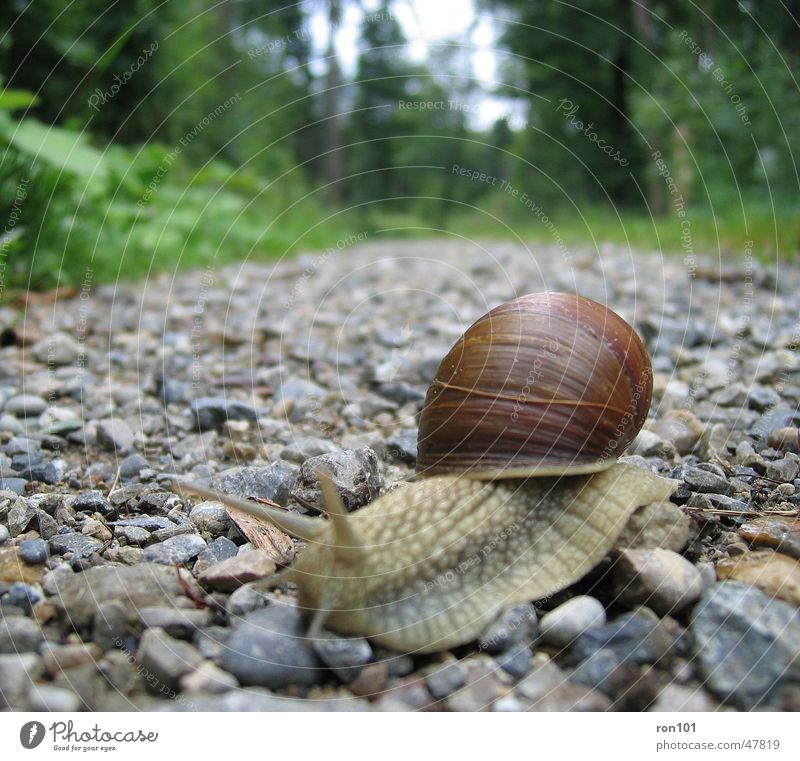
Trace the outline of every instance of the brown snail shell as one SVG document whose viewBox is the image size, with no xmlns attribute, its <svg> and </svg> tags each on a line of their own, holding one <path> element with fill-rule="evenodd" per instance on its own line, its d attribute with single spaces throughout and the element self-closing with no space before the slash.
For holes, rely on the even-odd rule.
<svg viewBox="0 0 800 761">
<path fill-rule="evenodd" d="M 417 468 L 420 475 L 455 474 L 482 479 L 593 473 L 609 467 L 637 435 L 647 415 L 652 395 L 652 369 L 645 345 L 630 325 L 603 304 L 573 294 L 546 292 L 525 295 L 491 310 L 468 329 L 443 360 L 430 387 L 420 419 Z"/>
</svg>

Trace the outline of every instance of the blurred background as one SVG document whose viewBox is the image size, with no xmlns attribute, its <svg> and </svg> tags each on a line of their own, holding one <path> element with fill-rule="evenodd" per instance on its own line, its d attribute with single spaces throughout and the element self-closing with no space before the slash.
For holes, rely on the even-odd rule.
<svg viewBox="0 0 800 761">
<path fill-rule="evenodd" d="M 0 271 L 8 288 L 47 288 L 80 283 L 89 267 L 94 280 L 140 277 L 151 271 L 252 258 L 277 258 L 331 247 L 354 236 L 452 236 L 598 248 L 607 243 L 683 256 L 741 257 L 746 249 L 767 262 L 796 257 L 800 242 L 798 139 L 800 132 L 800 1 L 589 0 L 575 5 L 555 0 L 309 0 L 295 4 L 262 0 L 5 0 L 0 6 Z"/>
</svg>

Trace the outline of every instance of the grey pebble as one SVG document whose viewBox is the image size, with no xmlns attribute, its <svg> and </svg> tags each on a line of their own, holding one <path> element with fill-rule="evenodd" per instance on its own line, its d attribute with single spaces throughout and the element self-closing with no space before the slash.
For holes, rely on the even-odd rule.
<svg viewBox="0 0 800 761">
<path fill-rule="evenodd" d="M 439 700 L 445 698 L 463 687 L 466 683 L 466 671 L 460 661 L 455 660 L 440 667 L 431 672 L 426 678 L 427 686 L 433 697 Z"/>
<path fill-rule="evenodd" d="M 91 514 L 96 512 L 105 517 L 116 511 L 116 510 L 103 495 L 101 491 L 95 490 L 82 494 L 78 495 L 72 500 L 71 507 L 77 511 L 82 511 Z"/>
<path fill-rule="evenodd" d="M 295 465 L 281 461 L 277 461 L 268 466 L 245 466 L 232 468 L 221 473 L 212 480 L 212 488 L 224 493 L 244 497 L 256 497 L 268 499 L 282 505 L 286 504 L 297 479 L 299 468 Z"/>
<path fill-rule="evenodd" d="M 133 432 L 126 422 L 119 418 L 110 418 L 99 421 L 97 425 L 97 440 L 100 445 L 109 451 L 121 456 L 126 454 L 133 448 L 134 442 L 134 436 Z"/>
<path fill-rule="evenodd" d="M 72 364 L 82 355 L 82 345 L 67 333 L 58 332 L 43 338 L 32 347 L 32 353 L 39 361 L 48 365 L 63 366 Z"/>
<path fill-rule="evenodd" d="M 0 545 L 2 545 L 8 540 L 10 536 L 8 528 L 4 525 L 0 523 Z"/>
<path fill-rule="evenodd" d="M 327 439 L 323 439 L 318 437 L 307 436 L 298 438 L 280 450 L 279 455 L 280 459 L 300 465 L 309 458 L 338 452 L 339 448 L 334 443 Z"/>
<path fill-rule="evenodd" d="M 139 477 L 142 470 L 149 468 L 149 464 L 146 458 L 136 452 L 124 458 L 120 464 L 120 477 L 125 480 L 133 479 Z"/>
<path fill-rule="evenodd" d="M 35 620 L 21 615 L 0 616 L 0 654 L 7 654 L 37 651 L 44 638 L 41 628 Z"/>
<path fill-rule="evenodd" d="M 0 491 L 5 491 L 3 490 L 11 491 L 19 495 L 24 495 L 27 482 L 24 478 L 10 477 L 0 477 Z"/>
<path fill-rule="evenodd" d="M 31 711 L 54 712 L 73 712 L 81 709 L 83 702 L 80 697 L 70 689 L 47 684 L 32 684 L 26 697 Z"/>
<path fill-rule="evenodd" d="M 169 635 L 173 637 L 187 639 L 191 638 L 195 631 L 204 627 L 210 625 L 213 615 L 209 608 L 198 609 L 169 606 L 145 606 L 138 611 L 140 621 L 145 628 L 161 628 Z"/>
<path fill-rule="evenodd" d="M 375 452 L 368 448 L 348 450 L 309 458 L 302 464 L 298 483 L 291 495 L 305 506 L 321 511 L 325 509 L 318 473 L 322 471 L 329 474 L 338 493 L 348 511 L 353 511 L 367 504 L 378 497 L 384 482 Z"/>
<path fill-rule="evenodd" d="M 104 545 L 102 541 L 93 537 L 77 532 L 70 532 L 63 534 L 57 534 L 50 538 L 50 546 L 53 551 L 62 555 L 68 552 L 79 558 L 87 558 L 96 552 L 99 552 Z"/>
<path fill-rule="evenodd" d="M 169 565 L 188 562 L 194 558 L 206 548 L 206 543 L 198 534 L 181 534 L 144 548 L 144 557 L 147 562 Z"/>
<path fill-rule="evenodd" d="M 248 420 L 254 423 L 258 418 L 258 411 L 253 407 L 243 402 L 223 397 L 202 397 L 191 402 L 190 411 L 195 425 L 200 431 L 204 431 L 220 427 L 229 420 Z"/>
<path fill-rule="evenodd" d="M 728 496 L 733 496 L 733 488 L 725 477 L 699 467 L 691 467 L 686 472 L 683 479 L 689 489 L 694 492 L 722 494 Z"/>
<path fill-rule="evenodd" d="M 116 525 L 114 528 L 114 536 L 118 538 L 124 538 L 129 545 L 140 546 L 146 545 L 151 540 L 151 533 L 145 529 L 137 526 L 128 526 Z"/>
<path fill-rule="evenodd" d="M 596 598 L 588 596 L 576 596 L 545 614 L 539 622 L 539 629 L 542 641 L 557 647 L 566 647 L 580 635 L 591 628 L 606 625 L 606 614 L 604 606 Z"/>
<path fill-rule="evenodd" d="M 416 463 L 417 455 L 417 428 L 412 428 L 399 431 L 391 435 L 387 440 L 387 458 L 391 460 L 405 462 L 412 465 Z"/>
<path fill-rule="evenodd" d="M 781 683 L 800 680 L 797 657 L 800 652 L 800 614 L 795 607 L 777 599 L 769 598 L 757 588 L 734 581 L 722 581 L 707 591 L 692 612 L 690 630 L 693 636 L 695 657 L 707 687 L 722 701 L 746 710 L 768 704 Z"/>
<path fill-rule="evenodd" d="M 17 546 L 19 553 L 23 560 L 30 565 L 33 565 L 45 562 L 49 556 L 49 548 L 47 542 L 40 538 L 22 540 Z"/>
<path fill-rule="evenodd" d="M 306 623 L 295 606 L 282 604 L 272 604 L 267 607 L 247 614 L 242 621 L 235 625 L 226 643 L 221 660 L 222 667 L 234 675 L 242 685 L 257 685 L 275 689 L 285 689 L 289 686 L 311 686 L 325 679 L 326 669 L 312 648 L 306 646 Z"/>
<path fill-rule="evenodd" d="M 137 659 L 143 668 L 147 670 L 155 679 L 155 683 L 147 680 L 151 690 L 157 693 L 164 687 L 174 690 L 178 688 L 180 678 L 191 671 L 199 665 L 203 658 L 197 649 L 188 643 L 170 636 L 161 628 L 151 628 L 144 631 L 137 652 Z"/>
<path fill-rule="evenodd" d="M 372 649 L 368 641 L 364 638 L 345 638 L 329 632 L 324 632 L 313 640 L 313 647 L 317 655 L 340 680 L 346 684 L 351 682 L 372 658 Z"/>
<path fill-rule="evenodd" d="M 25 702 L 30 688 L 43 674 L 44 669 L 41 657 L 33 652 L 19 652 L 13 651 L 6 655 L 4 650 L 0 649 L 0 692 L 6 705 L 12 709 L 21 710 L 27 710 L 29 706 Z M 2 645 L 2 621 L 0 621 L 0 645 Z"/>
<path fill-rule="evenodd" d="M 13 415 L 19 418 L 30 418 L 37 417 L 47 409 L 47 404 L 45 400 L 38 396 L 28 394 L 24 394 L 13 397 L 7 401 L 4 410 L 8 414 Z"/>
<path fill-rule="evenodd" d="M 522 604 L 506 610 L 502 613 L 494 623 L 489 626 L 478 642 L 479 649 L 490 653 L 500 653 L 520 643 L 530 643 L 536 640 L 538 632 L 536 608 L 531 604 Z"/>
<path fill-rule="evenodd" d="M 791 483 L 797 476 L 800 470 L 800 466 L 797 461 L 786 458 L 774 461 L 768 463 L 765 474 L 766 478 L 783 483 Z"/>
</svg>

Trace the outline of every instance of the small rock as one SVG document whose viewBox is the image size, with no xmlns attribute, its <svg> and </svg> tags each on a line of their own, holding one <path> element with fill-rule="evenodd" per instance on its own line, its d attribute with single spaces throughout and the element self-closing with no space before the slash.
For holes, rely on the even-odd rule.
<svg viewBox="0 0 800 761">
<path fill-rule="evenodd" d="M 800 560 L 800 520 L 770 516 L 764 516 L 751 520 L 739 527 L 739 534 L 755 547 L 769 547 L 796 559 Z"/>
<path fill-rule="evenodd" d="M 665 686 L 660 692 L 656 701 L 648 710 L 652 712 L 706 712 L 715 711 L 718 706 L 699 688 L 692 688 L 672 683 Z"/>
<path fill-rule="evenodd" d="M 390 461 L 398 461 L 407 463 L 411 465 L 416 464 L 417 454 L 417 442 L 418 428 L 410 428 L 395 432 L 387 440 L 387 459 Z"/>
<path fill-rule="evenodd" d="M 0 545 L 2 545 L 10 538 L 10 534 L 8 528 L 4 525 L 0 524 Z"/>
<path fill-rule="evenodd" d="M 288 378 L 280 387 L 276 395 L 276 399 L 280 404 L 284 404 L 288 401 L 300 405 L 308 405 L 313 402 L 319 402 L 323 401 L 327 393 L 324 389 L 312 382 L 299 378 Z"/>
<path fill-rule="evenodd" d="M 135 526 L 121 526 L 117 525 L 114 529 L 114 535 L 118 538 L 124 538 L 129 545 L 138 546 L 142 546 L 147 544 L 151 537 L 151 533 L 145 529 Z"/>
<path fill-rule="evenodd" d="M 728 496 L 733 496 L 734 490 L 726 478 L 722 476 L 700 467 L 691 467 L 686 472 L 683 479 L 689 489 L 694 492 L 721 494 Z"/>
<path fill-rule="evenodd" d="M 102 656 L 102 651 L 95 643 L 88 643 L 59 645 L 51 643 L 46 643 L 40 650 L 45 671 L 49 676 L 53 677 L 60 673 L 85 664 L 95 664 Z"/>
<path fill-rule="evenodd" d="M 198 534 L 179 534 L 156 544 L 152 544 L 144 549 L 144 557 L 147 562 L 169 565 L 186 563 L 193 559 L 206 548 L 206 543 Z"/>
<path fill-rule="evenodd" d="M 45 562 L 49 556 L 49 550 L 47 542 L 41 539 L 25 539 L 17 545 L 20 557 L 29 565 L 33 565 Z"/>
<path fill-rule="evenodd" d="M 253 422 L 258 420 L 259 413 L 255 408 L 243 402 L 223 397 L 203 397 L 193 401 L 190 406 L 190 411 L 196 426 L 200 431 L 204 431 L 220 427 L 229 420 L 247 420 Z"/>
<path fill-rule="evenodd" d="M 642 430 L 636 437 L 629 450 L 630 454 L 646 457 L 653 455 L 658 454 L 663 443 L 663 438 L 656 432 L 649 430 Z"/>
<path fill-rule="evenodd" d="M 13 651 L 12 654 L 0 654 L 0 695 L 6 705 L 12 709 L 28 708 L 22 704 L 31 686 L 41 677 L 43 670 L 41 659 L 37 654 L 30 652 L 18 653 Z M 0 631 L 2 631 L 2 623 L 0 623 Z"/>
<path fill-rule="evenodd" d="M 792 606 L 780 600 L 771 599 L 758 589 L 735 581 L 722 581 L 704 594 L 692 613 L 690 628 L 693 635 L 695 657 L 706 685 L 721 701 L 746 710 L 768 704 L 783 683 L 798 676 L 792 670 L 800 648 L 800 613 Z"/>
<path fill-rule="evenodd" d="M 577 663 L 585 659 L 598 650 L 605 648 L 611 649 L 620 661 L 637 665 L 657 663 L 661 664 L 672 659 L 678 640 L 661 622 L 640 612 L 632 612 L 618 617 L 604 626 L 594 627 L 581 634 L 574 643 L 572 651 L 572 661 Z"/>
<path fill-rule="evenodd" d="M 679 455 L 688 455 L 697 444 L 704 431 L 704 426 L 696 416 L 690 410 L 670 410 L 665 415 L 654 422 L 650 430 L 659 435 L 663 440 L 672 442 Z"/>
<path fill-rule="evenodd" d="M 203 661 L 196 668 L 180 677 L 179 682 L 180 691 L 188 695 L 216 695 L 225 693 L 238 688 L 239 684 L 235 677 L 209 661 Z"/>
<path fill-rule="evenodd" d="M 496 656 L 497 664 L 509 675 L 516 680 L 521 679 L 531 669 L 531 647 L 526 644 L 519 644 Z"/>
<path fill-rule="evenodd" d="M 703 581 L 693 564 L 681 556 L 669 550 L 658 548 L 642 550 L 623 550 L 614 564 L 614 584 L 618 599 L 631 607 L 642 603 L 662 615 L 681 610 L 698 599 L 704 590 Z"/>
<path fill-rule="evenodd" d="M 26 614 L 30 614 L 34 606 L 43 601 L 43 596 L 42 591 L 38 584 L 34 585 L 19 581 L 11 584 L 6 593 L 2 598 L 2 602 L 3 606 L 10 606 L 17 607 L 23 610 Z"/>
<path fill-rule="evenodd" d="M 598 690 L 612 698 L 619 691 L 625 691 L 636 679 L 636 668 L 628 664 L 622 664 L 612 650 L 606 649 L 601 649 L 594 652 L 586 659 L 580 663 L 570 676 L 571 680 Z"/>
<path fill-rule="evenodd" d="M 277 461 L 266 467 L 248 466 L 232 468 L 221 473 L 212 480 L 211 487 L 223 493 L 244 497 L 256 497 L 268 499 L 281 505 L 285 505 L 296 482 L 299 470 L 295 465 L 281 461 Z"/>
<path fill-rule="evenodd" d="M 443 699 L 460 689 L 466 684 L 466 671 L 460 661 L 454 660 L 438 668 L 429 674 L 426 679 L 428 688 L 434 698 L 438 700 Z"/>
<path fill-rule="evenodd" d="M 42 339 L 33 345 L 32 352 L 37 360 L 50 366 L 63 366 L 73 364 L 82 354 L 82 345 L 71 336 L 65 333 L 57 332 Z"/>
<path fill-rule="evenodd" d="M 104 541 L 76 532 L 71 532 L 64 534 L 58 534 L 50 538 L 50 546 L 53 551 L 62 555 L 70 551 L 76 558 L 87 558 L 96 552 L 100 551 L 104 545 Z"/>
<path fill-rule="evenodd" d="M 790 483 L 797 477 L 800 466 L 796 461 L 788 459 L 783 459 L 774 461 L 768 463 L 766 470 L 766 478 L 783 483 Z"/>
<path fill-rule="evenodd" d="M 226 508 L 221 502 L 215 501 L 207 501 L 199 503 L 192 508 L 189 514 L 189 518 L 194 525 L 200 530 L 205 530 L 215 534 L 226 532 L 230 524 L 230 520 Z"/>
<path fill-rule="evenodd" d="M 271 585 L 260 582 L 253 582 L 244 585 L 235 590 L 229 597 L 226 609 L 230 617 L 240 617 L 252 611 L 265 607 L 270 601 L 270 596 L 273 591 Z"/>
<path fill-rule="evenodd" d="M 161 628 L 173 637 L 187 639 L 192 637 L 195 631 L 209 625 L 212 619 L 212 612 L 209 608 L 201 609 L 182 608 L 171 606 L 150 606 L 139 609 L 139 619 L 145 628 Z"/>
<path fill-rule="evenodd" d="M 498 669 L 495 663 L 489 659 L 474 658 L 467 661 L 467 682 L 464 687 L 448 696 L 445 700 L 445 704 L 450 711 L 470 712 L 491 710 L 492 704 L 503 695 L 507 693 L 508 689 L 505 673 Z"/>
<path fill-rule="evenodd" d="M 800 430 L 796 427 L 782 427 L 774 429 L 770 432 L 767 440 L 768 445 L 772 448 L 782 451 L 800 453 Z"/>
<path fill-rule="evenodd" d="M 353 511 L 375 499 L 383 486 L 383 479 L 378 466 L 377 456 L 370 448 L 344 451 L 309 458 L 301 465 L 299 482 L 292 494 L 301 504 L 321 511 L 325 509 L 318 473 L 322 471 L 329 474 L 347 510 Z"/>
<path fill-rule="evenodd" d="M 115 418 L 101 420 L 97 425 L 97 440 L 100 445 L 106 449 L 117 454 L 118 456 L 126 454 L 133 448 L 134 442 L 134 434 L 128 425 L 121 419 Z"/>
<path fill-rule="evenodd" d="M 5 406 L 5 412 L 19 418 L 35 418 L 42 414 L 47 408 L 47 404 L 45 400 L 38 396 L 26 394 L 15 396 L 8 400 Z"/>
<path fill-rule="evenodd" d="M 183 641 L 170 637 L 164 630 L 157 628 L 149 628 L 143 633 L 137 653 L 137 659 L 143 668 L 147 670 L 156 680 L 155 684 L 148 678 L 148 684 L 153 692 L 157 693 L 165 686 L 173 690 L 178 689 L 180 678 L 194 669 L 201 663 L 203 659 L 199 652 L 191 645 Z"/>
<path fill-rule="evenodd" d="M 361 670 L 372 658 L 372 649 L 366 638 L 345 638 L 325 631 L 322 635 L 313 640 L 313 647 L 316 653 L 329 669 L 345 684 L 352 682 L 358 675 Z"/>
<path fill-rule="evenodd" d="M 778 598 L 800 609 L 800 562 L 780 553 L 769 550 L 758 550 L 738 555 L 735 559 L 720 561 L 716 566 L 717 575 L 720 580 L 729 579 L 742 582 L 757 587 L 770 598 Z"/>
<path fill-rule="evenodd" d="M 120 464 L 120 476 L 123 480 L 127 480 L 139 477 L 142 470 L 149 468 L 149 463 L 142 455 L 135 453 L 124 458 Z"/>
<path fill-rule="evenodd" d="M 208 543 L 206 548 L 198 556 L 194 568 L 195 574 L 200 574 L 216 563 L 236 556 L 239 548 L 230 540 L 225 537 L 218 537 Z"/>
<path fill-rule="evenodd" d="M 659 502 L 646 505 L 636 510 L 628 521 L 616 544 L 617 549 L 652 549 L 660 547 L 678 552 L 686 546 L 689 537 L 690 521 L 689 516 L 676 505 L 670 502 Z"/>
<path fill-rule="evenodd" d="M 31 684 L 27 696 L 28 703 L 31 711 L 56 712 L 74 712 L 80 710 L 83 705 L 81 698 L 70 689 L 47 684 Z"/>
<path fill-rule="evenodd" d="M 750 408 L 760 412 L 764 412 L 776 406 L 781 402 L 781 398 L 777 391 L 772 388 L 763 386 L 754 386 L 748 390 L 747 398 Z"/>
<path fill-rule="evenodd" d="M 74 510 L 84 512 L 88 514 L 99 513 L 105 517 L 117 511 L 106 499 L 100 491 L 95 490 L 77 496 L 71 501 L 71 506 Z"/>
<path fill-rule="evenodd" d="M 10 491 L 23 496 L 26 488 L 27 482 L 24 478 L 8 477 L 0 477 L 0 491 Z"/>
<path fill-rule="evenodd" d="M 306 623 L 295 606 L 282 604 L 272 604 L 267 607 L 247 614 L 239 624 L 235 626 L 226 643 L 221 660 L 221 666 L 232 674 L 244 685 L 259 685 L 274 689 L 285 689 L 289 686 L 311 686 L 321 681 L 326 673 L 326 669 L 312 648 L 306 646 Z"/>
<path fill-rule="evenodd" d="M 81 532 L 83 535 L 92 537 L 97 539 L 104 543 L 110 541 L 113 537 L 113 533 L 104 522 L 92 518 L 88 518 L 83 523 Z"/>
<path fill-rule="evenodd" d="M 243 554 L 216 563 L 200 574 L 199 579 L 203 584 L 218 590 L 230 592 L 249 582 L 270 576 L 275 573 L 276 567 L 267 550 L 255 549 Z"/>
<path fill-rule="evenodd" d="M 316 437 L 307 436 L 295 440 L 290 444 L 280 450 L 279 455 L 280 459 L 300 465 L 309 458 L 327 454 L 333 454 L 339 451 L 338 447 L 329 440 Z"/>
<path fill-rule="evenodd" d="M 17 499 L 8 512 L 7 517 L 8 529 L 11 536 L 15 537 L 26 532 L 37 517 L 39 511 L 30 501 L 23 499 Z"/>
<path fill-rule="evenodd" d="M 606 624 L 606 614 L 603 605 L 595 598 L 588 596 L 578 596 L 571 599 L 545 614 L 539 623 L 539 630 L 543 642 L 558 647 L 566 647 L 574 641 L 580 635 L 593 627 L 602 626 Z"/>
<path fill-rule="evenodd" d="M 0 654 L 20 653 L 37 651 L 44 637 L 40 627 L 37 622 L 25 616 L 19 615 L 0 616 Z"/>
</svg>

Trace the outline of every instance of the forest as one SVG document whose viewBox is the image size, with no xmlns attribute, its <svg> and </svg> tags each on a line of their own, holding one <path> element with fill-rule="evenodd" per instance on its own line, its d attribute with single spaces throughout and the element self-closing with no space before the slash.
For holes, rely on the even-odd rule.
<svg viewBox="0 0 800 761">
<path fill-rule="evenodd" d="M 800 240 L 796 147 L 800 126 L 800 2 L 643 0 L 593 0 L 575 5 L 554 0 L 475 0 L 470 17 L 450 35 L 431 37 L 419 56 L 414 3 L 401 1 L 311 0 L 293 4 L 247 0 L 132 0 L 128 2 L 37 0 L 0 5 L 0 119 L 2 210 L 0 269 L 6 287 L 36 289 L 80 284 L 88 266 L 99 281 L 143 276 L 152 271 L 253 258 L 279 258 L 327 248 L 342 238 L 367 232 L 399 237 L 449 235 L 598 247 L 607 241 L 683 256 L 739 257 L 748 249 L 767 262 L 795 256 Z M 482 55 L 491 59 L 491 78 L 477 76 L 475 62 Z"/>
</svg>

